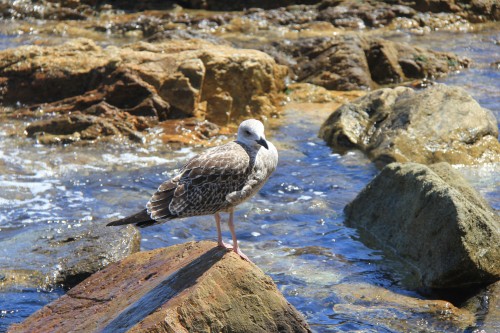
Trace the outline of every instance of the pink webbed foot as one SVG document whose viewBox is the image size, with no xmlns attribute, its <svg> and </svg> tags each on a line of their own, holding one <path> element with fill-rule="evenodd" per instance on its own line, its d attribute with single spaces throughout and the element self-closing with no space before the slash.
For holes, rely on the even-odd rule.
<svg viewBox="0 0 500 333">
<path fill-rule="evenodd" d="M 220 241 L 219 243 L 218 241 L 218 246 L 221 247 L 225 248 L 229 250 L 232 250 L 233 248 L 233 246 L 222 241 Z"/>
<path fill-rule="evenodd" d="M 238 248 L 235 250 L 233 247 L 233 251 L 238 254 L 241 258 L 249 262 L 250 263 L 252 263 L 252 261 Z"/>
<path fill-rule="evenodd" d="M 218 241 L 218 246 L 224 248 L 228 250 L 231 250 L 238 254 L 241 258 L 251 263 L 252 261 L 242 252 L 240 248 L 235 249 L 233 246 L 224 242 L 219 243 Z"/>
</svg>

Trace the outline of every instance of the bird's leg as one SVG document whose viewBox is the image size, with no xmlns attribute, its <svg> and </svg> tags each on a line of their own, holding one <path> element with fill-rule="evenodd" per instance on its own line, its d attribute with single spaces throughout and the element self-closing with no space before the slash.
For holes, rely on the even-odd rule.
<svg viewBox="0 0 500 333">
<path fill-rule="evenodd" d="M 219 212 L 218 212 L 214 214 L 214 215 L 216 222 L 217 231 L 218 235 L 218 246 L 223 247 L 228 249 L 232 249 L 232 246 L 227 244 L 223 242 L 222 238 L 221 225 L 221 218 Z"/>
<path fill-rule="evenodd" d="M 231 208 L 229 212 L 229 219 L 228 223 L 230 231 L 232 236 L 233 244 L 233 251 L 240 255 L 243 259 L 249 261 L 247 262 L 251 262 L 251 260 L 239 249 L 233 221 L 234 217 L 234 208 Z"/>
</svg>

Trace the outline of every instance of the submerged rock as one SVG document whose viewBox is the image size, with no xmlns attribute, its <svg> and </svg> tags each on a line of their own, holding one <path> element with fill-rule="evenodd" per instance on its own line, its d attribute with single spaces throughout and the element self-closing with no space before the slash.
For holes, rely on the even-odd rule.
<svg viewBox="0 0 500 333">
<path fill-rule="evenodd" d="M 456 288 L 489 283 L 500 279 L 500 248 L 495 244 L 500 244 L 500 218 L 480 195 L 447 163 L 434 164 L 429 167 L 414 163 L 392 163 L 385 167 L 377 177 L 350 203 L 345 208 L 346 224 L 360 229 L 365 241 L 383 249 L 407 263 L 410 268 L 415 270 L 413 279 L 421 286 L 433 288 Z"/>
<path fill-rule="evenodd" d="M 500 280 L 485 287 L 462 291 L 459 296 L 462 302 L 461 307 L 475 313 L 477 317 L 477 323 L 475 326 L 476 331 L 481 332 L 500 332 Z M 466 300 L 462 301 L 465 296 Z"/>
<path fill-rule="evenodd" d="M 161 135 L 160 135 L 163 142 L 167 142 L 171 145 L 180 144 L 178 145 L 206 143 L 209 139 L 221 134 L 231 135 L 231 133 L 221 130 L 221 128 L 215 124 L 207 121 L 199 121 L 194 118 L 187 118 L 180 120 L 167 120 L 161 123 L 159 126 L 162 130 Z"/>
<path fill-rule="evenodd" d="M 474 325 L 475 321 L 474 314 L 466 310 L 458 308 L 449 302 L 442 300 L 428 300 L 409 294 L 404 294 L 392 291 L 379 286 L 362 283 L 343 283 L 331 287 L 336 300 L 333 310 L 336 315 L 347 315 L 363 321 L 373 323 L 373 329 L 377 331 L 404 332 L 417 332 L 422 331 L 422 321 L 425 321 L 425 332 L 449 332 L 462 331 Z"/>
<path fill-rule="evenodd" d="M 350 149 L 360 149 L 381 166 L 391 162 L 415 162 L 429 164 L 444 161 L 454 164 L 475 164 L 500 161 L 500 144 L 497 139 L 498 129 L 496 120 L 491 111 L 483 108 L 463 89 L 439 84 L 420 91 L 404 87 L 380 89 L 342 106 L 331 114 L 322 126 L 319 134 L 330 146 L 343 151 Z"/>
<path fill-rule="evenodd" d="M 0 248 L 8 254 L 0 256 L 0 276 L 4 276 L 0 284 L 0 290 L 14 286 L 21 287 L 44 288 L 59 286 L 70 288 L 76 285 L 92 274 L 112 263 L 140 250 L 140 233 L 135 227 L 129 227 L 117 229 L 107 228 L 103 224 L 86 221 L 80 225 L 70 228 L 66 225 L 53 225 L 43 230 L 23 232 L 0 242 Z"/>
<path fill-rule="evenodd" d="M 267 276 L 256 266 L 242 259 L 236 254 L 217 247 L 214 242 L 191 242 L 183 244 L 135 254 L 95 274 L 71 290 L 59 299 L 43 308 L 21 323 L 11 326 L 10 332 L 82 331 L 135 332 L 153 331 L 159 332 L 310 332 L 309 327 L 299 312 L 285 300 L 274 284 L 271 278 Z"/>
<path fill-rule="evenodd" d="M 36 120 L 26 128 L 27 135 L 37 137 L 42 143 L 93 140 L 99 137 L 120 134 L 139 140 L 141 139 L 139 132 L 163 120 L 196 117 L 199 121 L 207 120 L 220 125 L 237 122 L 243 118 L 269 116 L 277 113 L 276 106 L 280 101 L 287 69 L 283 66 L 277 65 L 270 56 L 255 50 L 238 50 L 228 46 L 216 45 L 199 40 L 180 41 L 176 40 L 153 44 L 143 42 L 122 47 L 109 46 L 104 49 L 87 39 L 79 39 L 53 47 L 25 46 L 0 52 L 0 86 L 3 92 L 1 102 L 5 104 L 21 103 L 30 105 L 16 115 L 33 117 L 55 113 L 55 118 L 44 116 L 44 120 Z"/>
<path fill-rule="evenodd" d="M 481 327 L 485 332 L 500 332 L 500 281 L 499 281 L 487 287 L 487 312 L 483 320 Z"/>
</svg>

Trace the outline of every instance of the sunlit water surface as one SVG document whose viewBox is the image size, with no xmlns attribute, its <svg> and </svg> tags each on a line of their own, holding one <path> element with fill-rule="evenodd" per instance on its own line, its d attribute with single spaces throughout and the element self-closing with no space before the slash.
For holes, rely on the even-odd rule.
<svg viewBox="0 0 500 333">
<path fill-rule="evenodd" d="M 243 251 L 275 281 L 288 300 L 305 314 L 313 329 L 318 332 L 364 331 L 391 332 L 390 328 L 356 316 L 332 311 L 337 299 L 327 290 L 338 283 L 363 282 L 386 287 L 408 294 L 413 293 L 404 290 L 394 269 L 398 264 L 384 257 L 380 251 L 369 249 L 358 240 L 356 230 L 343 226 L 343 208 L 377 173 L 376 169 L 360 152 L 352 152 L 342 156 L 331 151 L 317 135 L 322 119 L 327 117 L 331 110 L 316 112 L 289 105 L 285 111 L 282 124 L 267 136 L 279 147 L 280 159 L 278 169 L 258 195 L 240 206 L 236 213 L 237 232 Z M 198 150 L 194 148 L 172 151 L 160 142 L 146 147 L 128 142 L 105 143 L 88 146 L 41 146 L 29 139 L 10 136 L 15 128 L 25 126 L 22 122 L 7 121 L 0 124 L 0 241 L 26 230 L 35 230 L 56 222 L 62 228 L 75 227 L 89 220 L 108 221 L 140 210 L 158 186 Z M 464 87 L 484 106 L 490 108 L 500 120 L 500 72 L 488 64 L 499 59 L 498 30 L 491 29 L 475 34 L 439 33 L 417 37 L 397 33 L 390 38 L 424 45 L 470 57 L 479 66 L 440 80 L 446 83 Z M 148 250 L 193 240 L 216 239 L 215 224 L 211 216 L 176 220 L 142 230 L 142 249 Z M 19 322 L 38 309 L 63 294 L 62 290 L 15 289 L 0 293 L 0 332 L 12 323 Z M 500 209 L 500 173 L 497 164 L 478 167 L 463 167 L 459 168 L 495 209 Z M 0 46 L 5 48 L 20 42 L 8 37 L 0 38 Z M 230 236 L 226 227 L 223 234 L 228 241 Z M 8 255 L 8 249 L 1 253 Z"/>
</svg>

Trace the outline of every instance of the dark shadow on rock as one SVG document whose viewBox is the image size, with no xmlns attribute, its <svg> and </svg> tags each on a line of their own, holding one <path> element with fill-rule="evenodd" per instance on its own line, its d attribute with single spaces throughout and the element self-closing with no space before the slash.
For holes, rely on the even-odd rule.
<svg viewBox="0 0 500 333">
<path fill-rule="evenodd" d="M 220 247 L 215 247 L 200 256 L 187 265 L 173 273 L 137 301 L 125 309 L 100 332 L 106 333 L 115 333 L 126 332 L 131 328 L 171 299 L 183 291 L 195 285 L 198 279 L 226 254 L 227 250 Z"/>
</svg>

